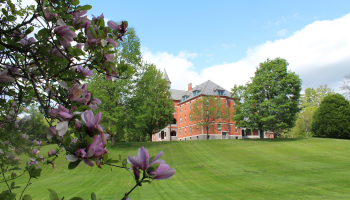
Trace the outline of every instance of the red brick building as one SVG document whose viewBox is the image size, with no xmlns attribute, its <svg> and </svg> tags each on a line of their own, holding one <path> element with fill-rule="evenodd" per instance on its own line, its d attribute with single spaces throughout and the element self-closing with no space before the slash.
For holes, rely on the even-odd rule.
<svg viewBox="0 0 350 200">
<path fill-rule="evenodd" d="M 194 105 L 195 101 L 204 96 L 219 96 L 223 104 L 227 106 L 233 113 L 234 99 L 230 97 L 230 92 L 209 80 L 199 85 L 192 88 L 192 84 L 188 83 L 188 90 L 181 90 L 171 89 L 171 82 L 165 70 L 164 73 L 164 78 L 168 81 L 168 85 L 175 107 L 174 118 L 173 123 L 169 125 L 158 133 L 153 134 L 152 141 L 198 140 L 204 140 L 207 136 L 206 128 L 197 124 L 198 122 L 191 120 L 190 114 L 192 105 Z M 259 130 L 251 130 L 247 128 L 239 128 L 235 126 L 235 122 L 231 119 L 222 119 L 214 123 L 210 126 L 209 135 L 209 139 L 232 139 L 255 138 L 259 138 Z M 273 133 L 265 132 L 265 138 L 273 138 Z"/>
</svg>

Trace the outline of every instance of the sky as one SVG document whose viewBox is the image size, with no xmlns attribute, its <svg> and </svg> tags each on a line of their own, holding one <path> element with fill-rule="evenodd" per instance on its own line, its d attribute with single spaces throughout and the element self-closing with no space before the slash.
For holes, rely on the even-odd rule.
<svg viewBox="0 0 350 200">
<path fill-rule="evenodd" d="M 134 28 L 141 41 L 143 59 L 148 62 L 156 64 L 159 69 L 166 70 L 172 84 L 171 89 L 187 90 L 188 82 L 194 86 L 210 80 L 228 90 L 232 88 L 234 84 L 243 85 L 253 76 L 257 66 L 268 58 L 273 59 L 277 57 L 285 58 L 289 64 L 288 69 L 299 75 L 302 80 L 303 90 L 309 87 L 316 87 L 326 84 L 339 93 L 345 75 L 350 74 L 350 0 L 338 0 L 326 1 L 322 0 L 264 1 L 225 1 L 221 0 L 213 1 L 208 0 L 144 1 L 81 0 L 82 5 L 88 4 L 93 6 L 88 14 L 97 16 L 103 13 L 106 19 L 118 22 L 125 20 Z"/>
</svg>

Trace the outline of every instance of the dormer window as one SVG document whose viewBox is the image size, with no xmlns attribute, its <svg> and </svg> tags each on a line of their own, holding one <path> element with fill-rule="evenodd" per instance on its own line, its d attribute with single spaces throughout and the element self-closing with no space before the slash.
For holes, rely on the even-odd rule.
<svg viewBox="0 0 350 200">
<path fill-rule="evenodd" d="M 223 90 L 216 90 L 217 95 L 225 95 L 225 91 Z"/>
<path fill-rule="evenodd" d="M 193 96 L 197 96 L 198 95 L 200 91 L 198 90 L 194 91 L 193 92 Z"/>
<path fill-rule="evenodd" d="M 189 97 L 187 96 L 183 96 L 182 99 L 182 101 L 184 101 Z"/>
</svg>

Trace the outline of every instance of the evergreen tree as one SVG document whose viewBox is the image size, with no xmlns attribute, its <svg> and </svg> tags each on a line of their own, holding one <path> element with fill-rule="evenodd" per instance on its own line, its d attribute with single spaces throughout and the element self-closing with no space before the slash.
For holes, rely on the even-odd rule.
<svg viewBox="0 0 350 200">
<path fill-rule="evenodd" d="M 338 94 L 332 94 L 325 97 L 322 101 L 319 107 L 315 112 L 313 119 L 312 126 L 311 130 L 314 136 L 318 137 L 333 138 L 350 138 L 350 107 L 349 103 L 342 95 Z"/>
</svg>

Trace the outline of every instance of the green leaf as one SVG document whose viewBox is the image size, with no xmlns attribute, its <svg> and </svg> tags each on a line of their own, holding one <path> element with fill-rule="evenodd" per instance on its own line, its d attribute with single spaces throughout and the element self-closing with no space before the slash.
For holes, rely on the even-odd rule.
<svg viewBox="0 0 350 200">
<path fill-rule="evenodd" d="M 45 7 L 47 5 L 48 1 L 49 0 L 43 0 L 42 3 L 43 3 L 43 7 Z"/>
<path fill-rule="evenodd" d="M 68 169 L 73 169 L 77 167 L 81 161 L 82 160 L 78 160 L 74 162 L 70 162 L 68 166 Z"/>
<path fill-rule="evenodd" d="M 157 170 L 159 168 L 160 164 L 156 163 L 152 165 L 148 170 L 150 172 Z"/>
<path fill-rule="evenodd" d="M 35 178 L 40 177 L 42 169 L 35 169 L 34 171 L 30 173 L 31 177 Z"/>
<path fill-rule="evenodd" d="M 83 200 L 83 198 L 79 197 L 74 197 L 69 200 Z"/>
<path fill-rule="evenodd" d="M 54 191 L 50 189 L 47 189 L 50 191 L 50 195 L 49 196 L 50 200 L 59 200 L 58 194 Z"/>
<path fill-rule="evenodd" d="M 49 33 L 49 30 L 45 28 L 44 28 L 40 30 L 39 29 L 38 35 L 43 37 L 44 38 L 48 38 L 49 36 L 48 31 Z"/>
<path fill-rule="evenodd" d="M 78 0 L 74 0 L 70 3 L 75 6 L 76 6 L 80 4 L 80 1 Z"/>
<path fill-rule="evenodd" d="M 110 159 L 106 162 L 109 163 L 118 163 L 120 161 L 118 160 L 114 160 Z"/>
<path fill-rule="evenodd" d="M 124 21 L 125 25 L 125 28 L 129 27 L 128 26 L 128 21 Z"/>
<path fill-rule="evenodd" d="M 93 7 L 90 5 L 85 5 L 81 7 L 80 6 L 79 10 L 89 10 Z"/>
<path fill-rule="evenodd" d="M 63 142 L 64 146 L 69 146 L 69 144 L 70 144 L 72 139 L 71 138 L 69 135 L 65 137 Z"/>
<path fill-rule="evenodd" d="M 22 200 L 32 200 L 31 196 L 28 194 L 27 194 L 23 196 Z"/>
<path fill-rule="evenodd" d="M 12 1 L 7 1 L 7 3 L 13 12 L 14 10 L 15 12 L 15 7 L 13 3 L 10 2 Z"/>
<path fill-rule="evenodd" d="M 92 144 L 94 141 L 91 137 L 87 136 L 86 135 L 86 140 L 88 144 Z"/>
<path fill-rule="evenodd" d="M 106 162 L 108 161 L 108 154 L 106 154 L 103 156 L 104 162 Z"/>
<path fill-rule="evenodd" d="M 1 45 L 0 46 L 0 51 L 4 51 L 5 47 Z"/>
<path fill-rule="evenodd" d="M 10 21 L 15 21 L 17 18 L 14 16 L 11 15 L 7 17 L 7 20 Z"/>
<path fill-rule="evenodd" d="M 92 192 L 91 195 L 91 200 L 97 200 L 96 196 L 94 192 Z"/>
<path fill-rule="evenodd" d="M 61 18 L 68 19 L 73 19 L 73 15 L 69 14 L 65 14 L 61 15 L 63 17 Z"/>
<path fill-rule="evenodd" d="M 13 189 L 15 186 L 15 184 L 14 180 L 11 184 L 10 188 Z"/>
<path fill-rule="evenodd" d="M 34 29 L 33 25 L 32 27 L 31 25 L 25 32 L 25 34 L 30 34 Z"/>
</svg>

